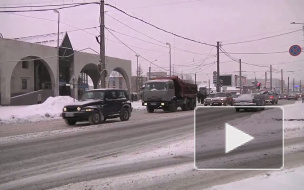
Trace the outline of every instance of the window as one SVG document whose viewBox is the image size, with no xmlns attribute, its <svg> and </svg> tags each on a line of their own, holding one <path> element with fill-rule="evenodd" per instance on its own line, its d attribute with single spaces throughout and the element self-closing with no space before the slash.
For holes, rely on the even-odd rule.
<svg viewBox="0 0 304 190">
<path fill-rule="evenodd" d="M 22 79 L 22 89 L 27 89 L 27 79 Z"/>
<path fill-rule="evenodd" d="M 118 97 L 120 99 L 126 98 L 126 95 L 124 91 L 117 91 Z"/>
<path fill-rule="evenodd" d="M 22 68 L 27 69 L 29 68 L 29 64 L 28 61 L 22 61 Z"/>
<path fill-rule="evenodd" d="M 114 89 L 116 85 L 116 81 L 114 80 L 113 80 L 113 87 Z"/>
<path fill-rule="evenodd" d="M 108 91 L 106 97 L 106 98 L 111 99 L 117 99 L 116 91 L 114 90 L 112 91 Z"/>
</svg>

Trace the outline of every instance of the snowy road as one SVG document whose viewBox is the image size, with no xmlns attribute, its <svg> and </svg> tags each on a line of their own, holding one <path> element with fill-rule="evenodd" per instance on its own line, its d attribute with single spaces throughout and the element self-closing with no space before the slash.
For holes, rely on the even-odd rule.
<svg viewBox="0 0 304 190">
<path fill-rule="evenodd" d="M 75 186 L 66 184 L 92 180 L 97 180 L 97 189 L 137 189 L 183 189 L 187 188 L 194 189 L 200 189 L 209 187 L 245 177 L 251 176 L 262 172 L 256 171 L 194 171 L 193 166 L 193 148 L 189 147 L 183 150 L 174 151 L 166 149 L 159 151 L 159 147 L 175 146 L 171 143 L 184 142 L 193 138 L 193 112 L 164 113 L 162 112 L 150 114 L 143 112 L 134 113 L 130 121 L 124 122 L 110 122 L 97 126 L 87 126 L 87 124 L 81 124 L 77 127 L 72 128 L 64 125 L 63 121 L 59 120 L 19 125 L 20 124 L 1 126 L 0 150 L 1 154 L 0 161 L 0 189 L 44 189 L 62 186 L 62 189 L 86 189 L 80 183 Z M 212 130 L 216 123 L 251 115 L 255 112 L 244 112 L 240 113 L 219 111 L 214 118 L 206 118 L 205 130 Z M 304 156 L 303 150 L 287 154 L 285 166 L 290 167 L 303 164 Z M 304 137 L 293 138 L 285 141 L 286 146 L 292 146 L 304 142 Z M 6 138 L 13 135 L 20 135 L 16 138 Z M 10 127 L 17 130 L 5 130 Z M 49 131 L 56 131 L 59 133 L 53 133 Z M 26 135 L 23 133 L 32 133 Z"/>
</svg>

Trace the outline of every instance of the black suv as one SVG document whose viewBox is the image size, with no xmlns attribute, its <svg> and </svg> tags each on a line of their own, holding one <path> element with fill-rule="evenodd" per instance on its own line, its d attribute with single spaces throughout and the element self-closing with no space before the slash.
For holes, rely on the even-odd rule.
<svg viewBox="0 0 304 190">
<path fill-rule="evenodd" d="M 81 121 L 89 121 L 90 124 L 98 124 L 103 122 L 107 119 L 112 118 L 117 118 L 119 117 L 122 122 L 128 120 L 131 115 L 132 109 L 131 103 L 128 98 L 126 91 L 118 89 L 96 89 L 90 90 L 85 92 L 79 102 L 76 102 L 73 104 L 65 106 L 63 109 L 62 117 L 68 125 L 75 125 L 76 122 Z"/>
</svg>

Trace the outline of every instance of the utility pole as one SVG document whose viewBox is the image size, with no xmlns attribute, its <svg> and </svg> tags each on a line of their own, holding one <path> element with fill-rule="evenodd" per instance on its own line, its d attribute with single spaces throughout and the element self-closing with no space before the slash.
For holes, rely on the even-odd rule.
<svg viewBox="0 0 304 190">
<path fill-rule="evenodd" d="M 281 69 L 281 93 L 283 93 L 283 87 L 284 89 L 283 84 L 283 69 Z"/>
<path fill-rule="evenodd" d="M 288 95 L 289 93 L 289 76 L 288 78 Z"/>
<path fill-rule="evenodd" d="M 196 83 L 196 72 L 195 74 L 195 85 Z"/>
<path fill-rule="evenodd" d="M 300 81 L 300 90 L 299 88 L 300 92 L 301 93 L 302 93 L 302 89 L 301 80 Z"/>
<path fill-rule="evenodd" d="M 208 79 L 208 85 L 209 89 L 208 93 L 210 94 L 210 90 L 211 92 L 210 87 L 210 79 Z"/>
<path fill-rule="evenodd" d="M 272 90 L 272 65 L 270 65 L 270 90 Z"/>
<path fill-rule="evenodd" d="M 217 78 L 216 91 L 219 92 L 220 92 L 220 78 L 219 75 L 220 77 L 220 73 L 219 58 L 219 52 L 220 42 L 217 42 Z"/>
<path fill-rule="evenodd" d="M 149 71 L 149 80 L 151 80 L 151 66 L 150 64 Z"/>
<path fill-rule="evenodd" d="M 139 55 L 136 55 L 137 59 L 137 65 L 136 74 L 137 72 L 136 77 L 136 91 L 138 94 L 139 89 L 138 91 L 139 82 L 138 80 L 139 78 L 139 70 L 138 59 Z"/>
<path fill-rule="evenodd" d="M 293 77 L 293 85 L 292 89 L 293 89 L 292 91 L 294 92 L 294 86 L 295 84 L 294 85 L 295 81 Z"/>
<path fill-rule="evenodd" d="M 101 68 L 100 66 L 101 82 L 101 88 L 105 88 L 106 86 L 105 81 L 106 77 L 105 62 L 105 34 L 104 30 L 105 28 L 104 9 L 104 0 L 101 0 L 100 3 L 100 62 Z"/>
<path fill-rule="evenodd" d="M 242 72 L 241 67 L 241 59 L 239 59 L 239 65 L 240 69 L 239 73 L 239 77 L 240 87 L 239 85 L 240 89 L 240 94 L 242 94 L 242 74 L 241 70 Z"/>
<path fill-rule="evenodd" d="M 170 73 L 169 71 L 170 75 L 171 78 L 171 44 L 169 43 L 167 43 L 165 44 L 169 46 L 169 59 L 170 69 Z"/>
<path fill-rule="evenodd" d="M 265 72 L 265 87 L 267 87 L 267 72 Z"/>
</svg>

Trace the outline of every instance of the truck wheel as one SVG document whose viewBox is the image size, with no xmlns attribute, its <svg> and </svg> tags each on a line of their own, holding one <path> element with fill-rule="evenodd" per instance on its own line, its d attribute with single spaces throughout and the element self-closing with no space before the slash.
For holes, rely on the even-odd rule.
<svg viewBox="0 0 304 190">
<path fill-rule="evenodd" d="M 274 101 L 271 102 L 274 106 L 275 102 Z"/>
<path fill-rule="evenodd" d="M 127 108 L 123 108 L 120 113 L 120 119 L 121 121 L 125 121 L 129 120 L 130 116 L 130 113 L 128 109 Z"/>
<path fill-rule="evenodd" d="M 154 112 L 154 108 L 149 106 L 146 107 L 148 113 L 153 113 Z"/>
<path fill-rule="evenodd" d="M 176 112 L 177 110 L 177 102 L 174 100 L 173 99 L 170 103 L 169 107 L 169 111 L 172 112 Z"/>
<path fill-rule="evenodd" d="M 191 99 L 190 102 L 190 110 L 194 110 L 196 106 L 195 102 L 196 103 L 197 102 L 193 99 Z"/>
<path fill-rule="evenodd" d="M 102 120 L 103 122 L 103 116 L 101 116 L 101 114 L 99 112 L 95 111 L 89 116 L 89 122 L 91 125 L 95 125 L 101 123 Z"/>
<path fill-rule="evenodd" d="M 191 101 L 187 101 L 186 104 L 183 104 L 182 109 L 184 111 L 188 111 L 190 109 L 190 105 L 189 102 Z"/>
<path fill-rule="evenodd" d="M 76 123 L 76 121 L 75 120 L 71 120 L 65 119 L 65 123 L 68 125 L 75 125 Z"/>
</svg>

